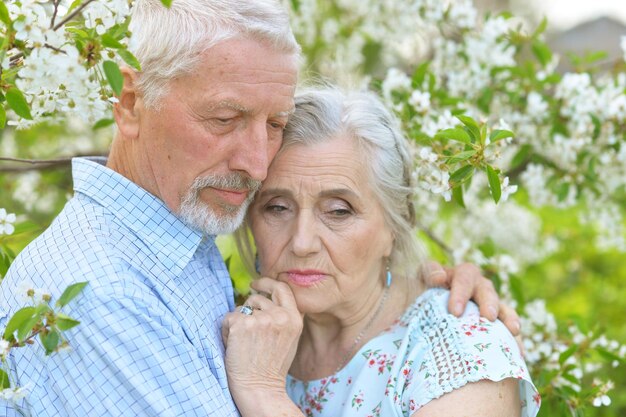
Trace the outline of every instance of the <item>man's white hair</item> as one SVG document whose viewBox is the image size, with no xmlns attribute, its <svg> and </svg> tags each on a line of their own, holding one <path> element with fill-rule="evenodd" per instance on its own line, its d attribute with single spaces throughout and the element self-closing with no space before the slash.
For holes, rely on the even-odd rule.
<svg viewBox="0 0 626 417">
<path fill-rule="evenodd" d="M 157 107 L 159 99 L 166 93 L 169 80 L 192 70 L 203 52 L 220 42 L 235 38 L 250 39 L 266 43 L 280 52 L 299 56 L 300 49 L 290 28 L 288 13 L 276 0 L 174 0 L 169 9 L 163 6 L 160 0 L 134 0 L 130 26 L 131 34 L 129 49 L 138 59 L 142 68 L 137 84 L 144 97 L 144 103 L 150 107 Z"/>
</svg>

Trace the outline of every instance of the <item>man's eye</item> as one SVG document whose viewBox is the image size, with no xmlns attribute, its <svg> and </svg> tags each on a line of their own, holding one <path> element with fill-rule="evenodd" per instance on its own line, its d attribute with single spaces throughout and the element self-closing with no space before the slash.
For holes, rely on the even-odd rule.
<svg viewBox="0 0 626 417">
<path fill-rule="evenodd" d="M 214 120 L 217 124 L 225 126 L 233 122 L 234 119 L 232 118 L 215 118 Z"/>
<path fill-rule="evenodd" d="M 277 122 L 270 122 L 272 121 L 268 122 L 268 125 L 274 129 L 280 130 L 284 130 L 285 126 L 283 123 Z"/>
</svg>

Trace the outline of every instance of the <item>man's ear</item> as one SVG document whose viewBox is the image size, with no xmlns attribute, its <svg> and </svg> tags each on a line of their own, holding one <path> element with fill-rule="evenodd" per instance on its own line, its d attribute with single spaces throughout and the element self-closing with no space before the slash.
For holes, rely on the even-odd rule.
<svg viewBox="0 0 626 417">
<path fill-rule="evenodd" d="M 124 81 L 122 90 L 118 98 L 118 102 L 114 105 L 113 110 L 114 117 L 119 131 L 123 137 L 130 139 L 135 139 L 139 133 L 139 121 L 140 107 L 142 104 L 141 96 L 136 85 L 138 75 L 135 71 L 127 67 L 121 68 Z"/>
</svg>

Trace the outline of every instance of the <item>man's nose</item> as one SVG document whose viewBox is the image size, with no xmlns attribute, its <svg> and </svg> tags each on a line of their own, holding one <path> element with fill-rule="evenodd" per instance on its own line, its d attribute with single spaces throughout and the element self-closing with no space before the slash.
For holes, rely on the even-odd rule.
<svg viewBox="0 0 626 417">
<path fill-rule="evenodd" d="M 261 181 L 266 178 L 269 165 L 273 154 L 272 143 L 270 143 L 266 123 L 258 121 L 254 121 L 249 124 L 244 131 L 240 134 L 230 161 L 230 169 L 245 172 L 250 178 Z"/>
</svg>

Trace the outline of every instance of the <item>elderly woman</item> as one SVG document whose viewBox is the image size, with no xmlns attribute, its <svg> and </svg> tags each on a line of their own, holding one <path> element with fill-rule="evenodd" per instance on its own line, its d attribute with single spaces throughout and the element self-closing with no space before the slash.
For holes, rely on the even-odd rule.
<svg viewBox="0 0 626 417">
<path fill-rule="evenodd" d="M 258 253 L 258 270 L 262 277 L 252 285 L 261 293 L 250 297 L 241 311 L 229 314 L 223 324 L 230 389 L 242 415 L 278 415 L 335 416 L 536 416 L 540 401 L 515 340 L 500 321 L 490 322 L 481 317 L 475 304 L 470 304 L 459 319 L 447 313 L 448 290 L 436 289 L 424 290 L 413 274 L 422 258 L 416 239 L 410 152 L 396 121 L 375 96 L 367 93 L 343 94 L 332 88 L 301 93 L 296 99 L 296 109 L 285 130 L 284 143 L 247 215 Z M 246 393 L 259 386 L 276 387 L 268 397 L 252 398 Z M 275 379 L 255 380 L 253 369 L 272 371 Z"/>
</svg>

